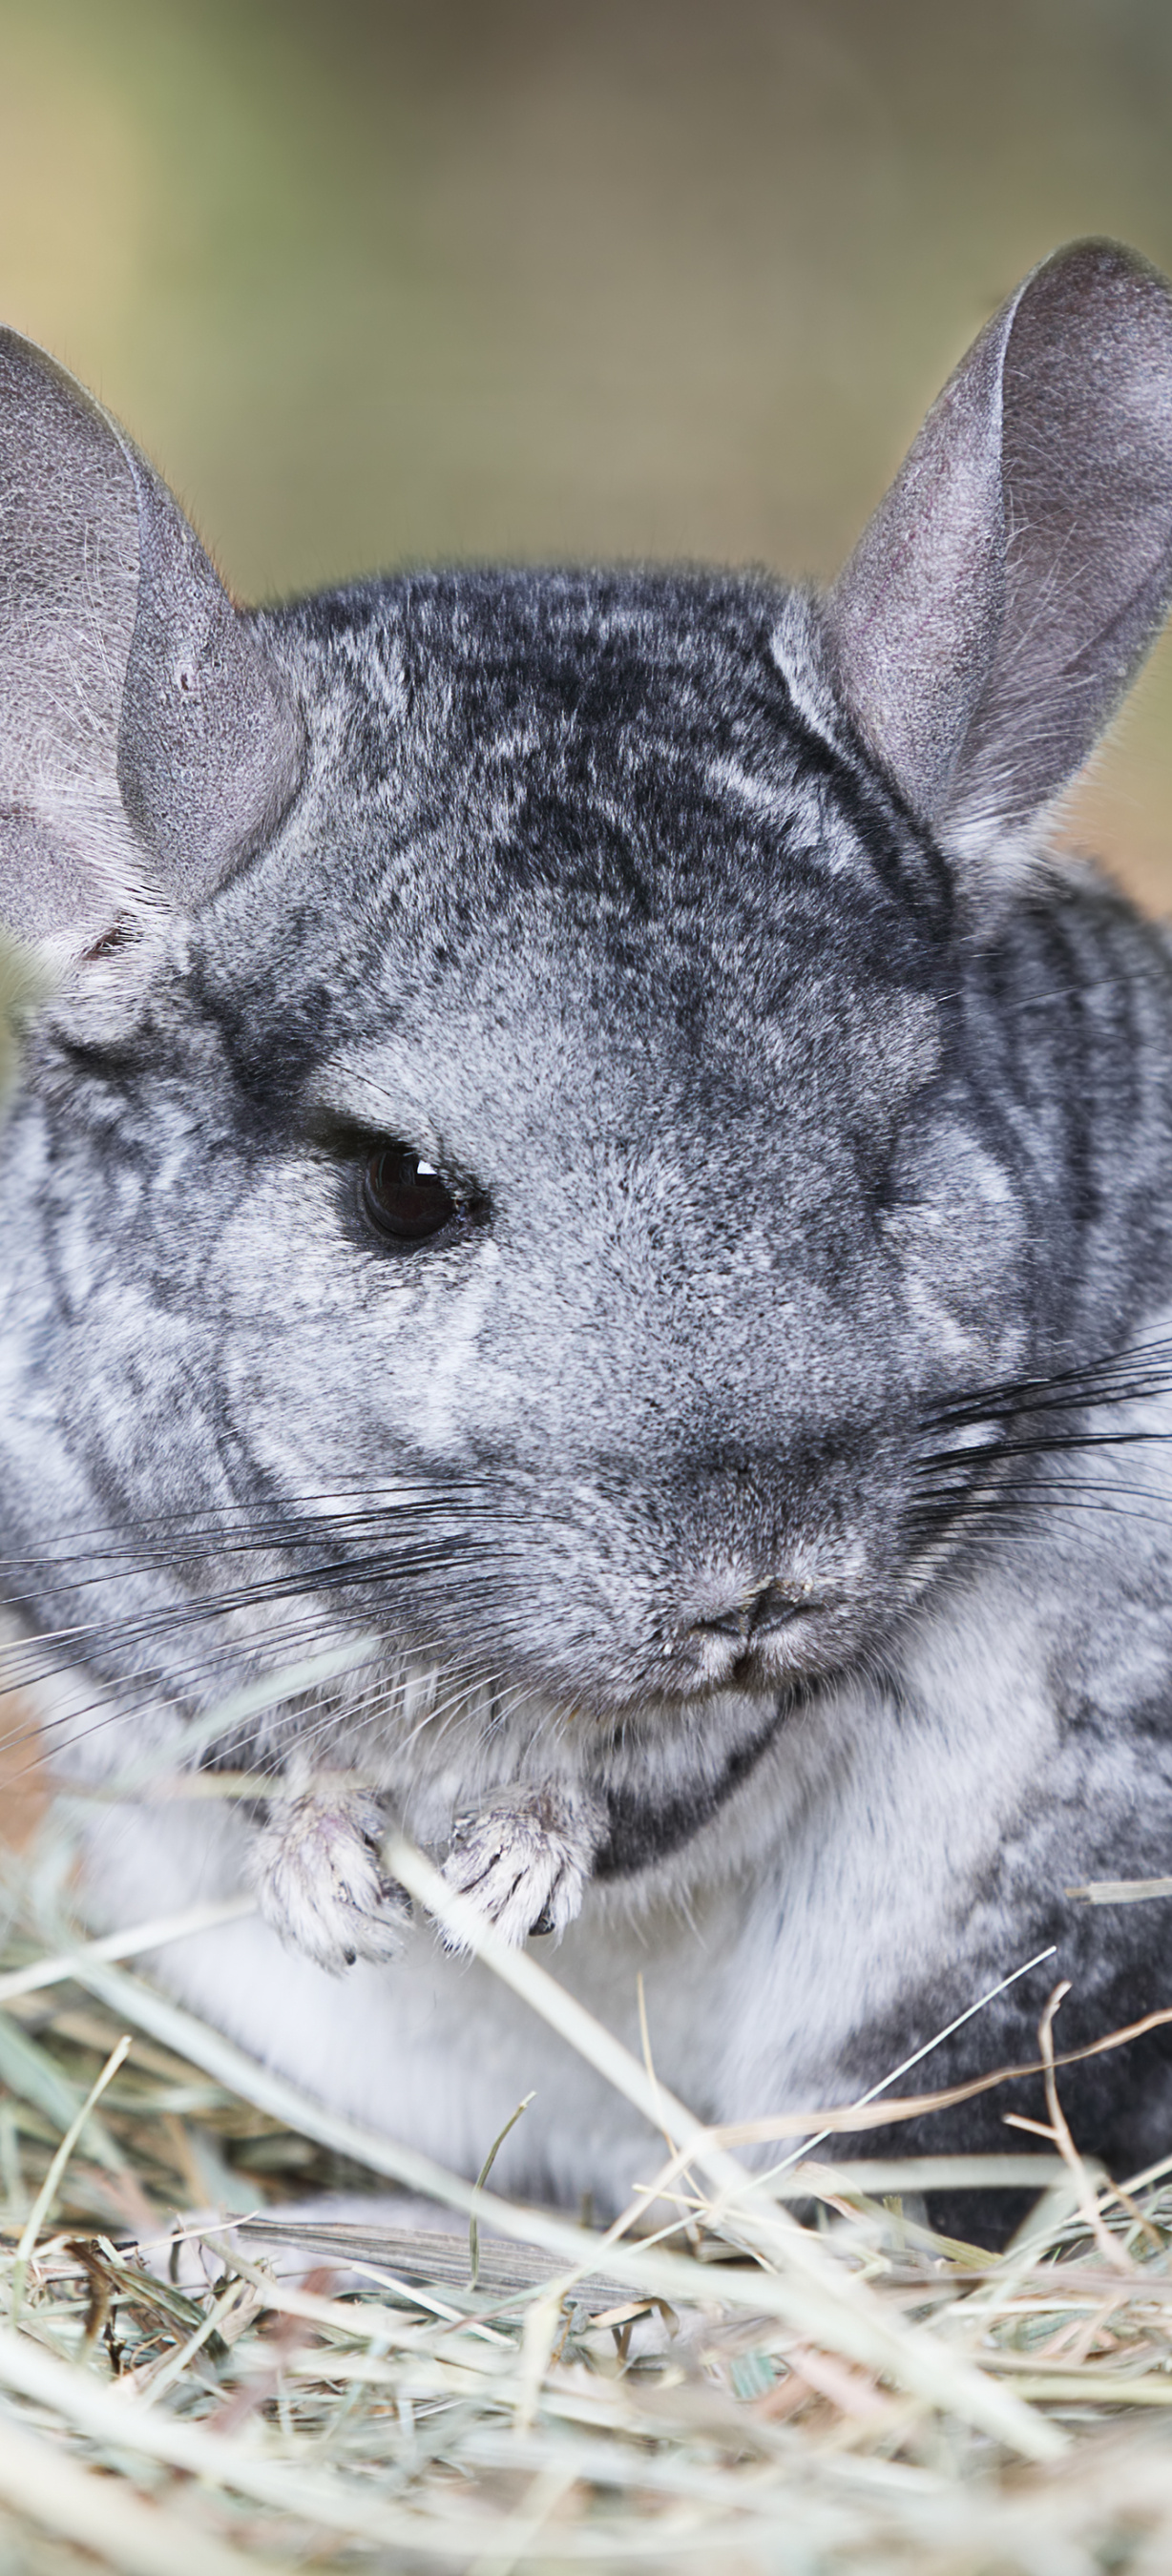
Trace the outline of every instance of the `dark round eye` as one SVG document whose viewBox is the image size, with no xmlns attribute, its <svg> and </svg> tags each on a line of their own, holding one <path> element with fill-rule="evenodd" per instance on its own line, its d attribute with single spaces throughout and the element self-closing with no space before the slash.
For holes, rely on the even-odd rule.
<svg viewBox="0 0 1172 2576">
<path fill-rule="evenodd" d="M 456 1215 L 456 1204 L 436 1171 L 409 1148 L 394 1144 L 372 1150 L 362 1176 L 361 1195 L 364 1212 L 380 1233 L 405 1243 L 419 1242 L 437 1234 Z"/>
</svg>

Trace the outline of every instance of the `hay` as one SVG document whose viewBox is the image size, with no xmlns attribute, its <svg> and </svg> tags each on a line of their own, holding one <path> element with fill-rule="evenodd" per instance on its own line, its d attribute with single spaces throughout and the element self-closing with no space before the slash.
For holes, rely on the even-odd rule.
<svg viewBox="0 0 1172 2576">
<path fill-rule="evenodd" d="M 679 2210 L 653 2243 L 628 2224 L 605 2232 L 500 2200 L 308 2101 L 125 1967 L 135 1935 L 89 1944 L 55 1909 L 64 1866 L 60 1827 L 12 1877 L 0 1985 L 0 2299 L 0 2575 L 58 2576 L 96 2566 L 166 2576 L 317 2566 L 507 2576 L 526 2569 L 701 2570 L 708 2576 L 1102 2576 L 1103 2569 L 1165 2572 L 1172 2555 L 1172 2305 L 1172 2181 L 1158 2171 L 1121 2193 L 1079 2159 L 1057 2123 L 1053 2157 L 790 2163 L 769 2188 L 526 1957 L 476 1939 L 487 1960 L 648 2114 L 647 2184 Z M 1011 2188 L 1043 2173 L 1048 2193 L 1005 2255 L 936 2238 L 916 2213 L 931 2187 Z M 289 2203 L 386 2186 L 389 2179 L 434 2204 L 338 2221 L 280 2216 Z M 437 1902 L 428 1863 L 399 1847 L 394 1865 Z M 140 1931 L 142 1949 L 192 1927 L 189 1915 Z M 800 2228 L 786 2204 L 801 2195 L 819 2220 Z"/>
</svg>

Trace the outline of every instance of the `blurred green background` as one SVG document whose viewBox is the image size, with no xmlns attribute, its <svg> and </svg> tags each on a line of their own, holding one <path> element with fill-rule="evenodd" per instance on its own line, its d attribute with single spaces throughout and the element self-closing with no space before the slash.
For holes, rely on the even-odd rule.
<svg viewBox="0 0 1172 2576">
<path fill-rule="evenodd" d="M 1094 230 L 1123 236 L 1172 269 L 1172 0 L 718 0 L 234 0 L 0 0 L 0 314 L 54 349 L 121 415 L 169 476 L 236 590 L 261 596 L 411 559 L 689 556 L 828 573 L 846 549 L 950 364 L 1020 273 L 1061 239 Z M 1071 821 L 1150 900 L 1172 909 L 1172 651 L 1156 658 Z"/>
</svg>

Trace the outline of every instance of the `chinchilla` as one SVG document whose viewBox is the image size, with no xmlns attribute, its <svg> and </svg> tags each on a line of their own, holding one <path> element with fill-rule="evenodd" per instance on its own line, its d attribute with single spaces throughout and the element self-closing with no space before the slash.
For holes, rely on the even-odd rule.
<svg viewBox="0 0 1172 2576">
<path fill-rule="evenodd" d="M 260 1913 L 167 1953 L 163 1971 L 210 2016 L 326 2099 L 472 2171 L 522 2091 L 537 2093 L 502 2162 L 513 2187 L 616 2204 L 648 2157 L 636 2116 L 408 1907 L 379 1854 L 395 1819 L 512 1939 L 554 1929 L 563 1981 L 637 2044 L 640 1975 L 657 2072 L 718 2121 L 855 2100 L 1026 1961 L 1055 1950 L 933 2051 L 922 2079 L 941 2086 L 1036 2056 L 1038 2013 L 1060 1978 L 1065 2052 L 1172 2002 L 1165 1906 L 1089 1907 L 1071 1888 L 1168 1871 L 1172 1829 L 1172 949 L 1116 890 L 1052 849 L 1053 807 L 1114 712 L 1172 591 L 1172 294 L 1139 257 L 1084 242 L 1027 277 L 954 373 L 840 578 L 827 593 L 719 571 L 457 570 L 371 580 L 263 612 L 235 608 L 169 494 L 118 426 L 47 358 L 10 332 L 0 342 L 0 912 L 57 979 L 30 1022 L 2 1150 L 0 1525 L 12 1682 L 39 1689 L 65 1773 L 110 1782 L 144 1761 L 246 1772 L 252 1798 L 100 1803 L 88 1863 L 94 1914 L 125 1922 L 254 1884 Z M 1162 2027 L 1062 2078 L 1075 2135 L 1120 2175 L 1172 2150 L 1172 2050 Z M 1023 2085 L 892 2135 L 904 2146 L 1004 2145 L 1004 2107 L 1042 2108 Z M 366 1640 L 369 1660 L 276 1697 L 281 1673 Z M 261 1708 L 209 1745 L 207 1713 L 256 1684 Z"/>
</svg>

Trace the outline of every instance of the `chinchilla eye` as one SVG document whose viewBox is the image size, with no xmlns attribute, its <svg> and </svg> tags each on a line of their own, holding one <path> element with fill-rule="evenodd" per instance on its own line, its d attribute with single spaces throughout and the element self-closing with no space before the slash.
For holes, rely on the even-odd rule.
<svg viewBox="0 0 1172 2576">
<path fill-rule="evenodd" d="M 410 1148 L 394 1144 L 376 1148 L 370 1155 L 362 1177 L 361 1198 L 364 1213 L 378 1232 L 404 1243 L 417 1243 L 437 1234 L 456 1215 L 456 1203 L 435 1170 Z"/>
</svg>

